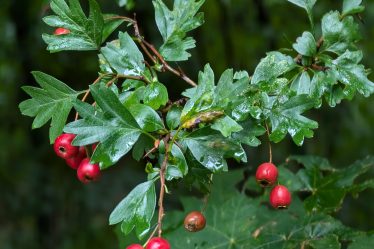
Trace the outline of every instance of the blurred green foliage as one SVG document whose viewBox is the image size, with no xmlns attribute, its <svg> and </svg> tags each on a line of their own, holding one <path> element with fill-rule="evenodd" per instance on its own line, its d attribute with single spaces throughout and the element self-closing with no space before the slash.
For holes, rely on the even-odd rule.
<svg viewBox="0 0 374 249">
<path fill-rule="evenodd" d="M 74 89 L 81 90 L 96 78 L 98 61 L 94 52 L 79 53 L 67 52 L 49 55 L 41 38 L 42 32 L 52 32 L 40 19 L 49 12 L 47 0 L 2 0 L 0 9 L 0 125 L 0 244 L 2 249 L 28 248 L 32 249 L 119 248 L 113 228 L 108 226 L 108 216 L 116 204 L 139 182 L 143 180 L 145 163 L 138 164 L 127 158 L 105 173 L 101 181 L 96 184 L 84 186 L 77 181 L 74 171 L 65 166 L 63 161 L 56 157 L 48 141 L 48 128 L 30 131 L 32 119 L 21 117 L 17 105 L 27 97 L 20 90 L 21 85 L 34 83 L 29 71 L 36 70 L 43 71 L 71 85 Z M 206 23 L 194 33 L 198 47 L 194 50 L 192 60 L 177 64 L 193 77 L 207 62 L 211 63 L 215 72 L 220 75 L 226 68 L 253 70 L 266 51 L 290 47 L 293 42 L 308 26 L 308 20 L 302 10 L 282 0 L 207 0 L 204 8 Z M 283 162 L 289 154 L 313 154 L 329 158 L 336 165 L 346 165 L 369 154 L 374 154 L 374 108 L 374 97 L 367 99 L 357 98 L 351 103 L 344 102 L 333 110 L 326 107 L 308 114 L 321 124 L 313 139 L 306 140 L 303 147 L 297 147 L 289 140 L 273 146 L 275 162 Z M 373 190 L 367 190 L 358 199 L 348 198 L 343 207 L 336 215 L 342 219 L 343 223 L 361 229 L 369 230 L 374 228 L 374 221 L 371 217 Z M 362 17 L 363 21 L 361 27 L 364 33 L 364 39 L 361 45 L 365 52 L 364 63 L 370 68 L 374 68 L 374 1 L 364 1 L 367 10 Z M 156 29 L 151 1 L 138 0 L 133 10 L 147 39 L 159 44 L 161 40 Z M 255 166 L 267 158 L 267 146 L 248 149 L 249 163 L 241 166 L 254 170 Z M 175 99 L 186 86 L 180 79 L 165 74 L 161 80 L 170 88 L 171 99 Z M 340 1 L 328 0 L 317 2 L 314 14 L 317 21 L 326 10 L 339 8 Z M 124 8 L 120 9 L 114 0 L 108 1 L 100 0 L 103 12 L 133 15 Z M 176 194 L 166 199 L 170 208 L 178 205 Z"/>
</svg>

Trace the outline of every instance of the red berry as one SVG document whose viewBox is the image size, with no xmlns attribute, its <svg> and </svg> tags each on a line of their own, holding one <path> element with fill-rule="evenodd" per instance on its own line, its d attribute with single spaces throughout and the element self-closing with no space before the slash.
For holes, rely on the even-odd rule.
<svg viewBox="0 0 374 249">
<path fill-rule="evenodd" d="M 206 222 L 206 220 L 204 216 L 201 212 L 197 211 L 192 211 L 194 212 L 191 212 L 185 217 L 184 224 L 185 229 L 191 232 L 196 232 L 200 231 L 205 228 Z"/>
<path fill-rule="evenodd" d="M 129 246 L 125 249 L 144 249 L 142 245 L 138 244 L 133 244 Z"/>
<path fill-rule="evenodd" d="M 151 239 L 146 246 L 146 249 L 169 249 L 171 248 L 169 242 L 166 240 L 160 237 L 155 237 Z"/>
<path fill-rule="evenodd" d="M 100 168 L 98 164 L 91 164 L 89 158 L 84 158 L 81 162 L 77 170 L 77 175 L 79 180 L 84 183 L 89 183 L 89 182 L 97 180 L 100 176 L 101 175 Z"/>
<path fill-rule="evenodd" d="M 56 28 L 54 32 L 54 35 L 65 35 L 70 33 L 70 30 L 65 28 L 59 27 L 60 28 Z"/>
<path fill-rule="evenodd" d="M 274 208 L 279 209 L 283 209 L 288 208 L 289 204 L 290 205 L 292 198 L 291 199 L 291 194 L 287 188 L 288 187 L 286 187 L 282 185 L 278 185 L 273 188 L 270 194 L 270 203 Z"/>
<path fill-rule="evenodd" d="M 71 144 L 73 139 L 75 138 L 75 135 L 73 134 L 61 134 L 60 136 L 56 138 L 54 145 L 54 150 L 57 155 L 58 156 L 65 159 L 74 157 L 75 156 L 79 153 L 79 147 L 74 146 Z"/>
<path fill-rule="evenodd" d="M 66 159 L 66 161 L 67 165 L 74 169 L 77 169 L 79 166 L 81 162 L 85 157 L 86 159 L 86 151 L 84 146 L 80 146 L 79 149 L 79 151 L 77 155 L 73 157 L 69 158 Z"/>
<path fill-rule="evenodd" d="M 278 171 L 277 168 L 274 164 L 270 163 L 263 163 L 257 168 L 256 175 L 256 179 L 259 184 L 263 187 L 266 187 L 274 185 L 276 183 L 278 175 Z"/>
</svg>

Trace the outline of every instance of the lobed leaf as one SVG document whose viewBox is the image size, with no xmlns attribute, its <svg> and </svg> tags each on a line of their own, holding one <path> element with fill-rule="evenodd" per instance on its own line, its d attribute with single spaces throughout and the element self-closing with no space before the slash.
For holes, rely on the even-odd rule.
<svg viewBox="0 0 374 249">
<path fill-rule="evenodd" d="M 25 86 L 21 88 L 33 98 L 24 101 L 20 103 L 19 107 L 23 115 L 35 117 L 32 127 L 34 129 L 39 128 L 46 124 L 50 119 L 51 121 L 49 132 L 50 144 L 54 143 L 54 141 L 62 132 L 67 119 L 73 105 L 73 103 L 80 93 L 75 91 L 62 82 L 51 76 L 41 72 L 32 72 L 35 79 L 42 88 L 38 88 L 29 86 Z"/>
</svg>

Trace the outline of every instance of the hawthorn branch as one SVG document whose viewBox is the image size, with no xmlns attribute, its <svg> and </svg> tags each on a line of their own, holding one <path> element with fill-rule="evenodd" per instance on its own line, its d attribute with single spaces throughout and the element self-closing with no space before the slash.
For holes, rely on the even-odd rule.
<svg viewBox="0 0 374 249">
<path fill-rule="evenodd" d="M 167 134 L 165 138 L 163 139 L 165 144 L 165 157 L 162 163 L 160 170 L 160 192 L 158 204 L 159 208 L 158 217 L 158 237 L 161 237 L 162 233 L 162 220 L 164 216 L 164 208 L 163 203 L 165 191 L 165 174 L 168 160 L 169 150 L 169 146 L 170 134 Z"/>
<path fill-rule="evenodd" d="M 268 125 L 266 121 L 265 122 L 266 131 L 268 139 L 269 153 L 269 162 L 272 163 L 272 148 L 270 138 L 270 133 Z"/>
<path fill-rule="evenodd" d="M 152 44 L 148 43 L 140 33 L 138 24 L 136 20 L 136 16 L 135 15 L 133 22 L 133 23 L 135 34 L 140 45 L 143 50 L 146 54 L 152 61 L 155 64 L 157 64 L 157 59 L 160 61 L 163 67 L 163 70 L 166 70 L 174 74 L 182 79 L 187 83 L 194 87 L 198 86 L 195 82 L 186 75 L 182 70 L 178 70 L 174 68 L 167 63 L 163 57 L 159 52 Z M 150 53 L 153 52 L 154 56 Z"/>
</svg>

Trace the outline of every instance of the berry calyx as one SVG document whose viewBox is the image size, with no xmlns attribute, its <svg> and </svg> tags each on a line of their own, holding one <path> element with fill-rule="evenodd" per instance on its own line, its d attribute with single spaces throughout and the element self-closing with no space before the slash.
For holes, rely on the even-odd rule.
<svg viewBox="0 0 374 249">
<path fill-rule="evenodd" d="M 272 163 L 263 163 L 257 168 L 256 175 L 256 181 L 263 187 L 268 187 L 273 185 L 276 183 L 278 175 L 278 170 L 276 166 Z"/>
<path fill-rule="evenodd" d="M 90 162 L 90 158 L 84 158 L 81 162 L 77 170 L 77 176 L 80 181 L 86 184 L 92 181 L 96 181 L 100 176 L 101 175 L 100 168 L 98 164 L 91 164 Z"/>
<path fill-rule="evenodd" d="M 65 35 L 70 33 L 70 30 L 65 28 L 59 27 L 60 28 L 56 28 L 54 32 L 54 35 Z"/>
<path fill-rule="evenodd" d="M 155 237 L 151 239 L 146 246 L 146 249 L 169 249 L 171 248 L 169 242 L 166 240 L 160 237 Z"/>
<path fill-rule="evenodd" d="M 131 244 L 133 245 L 129 245 L 126 249 L 144 249 L 142 245 L 138 244 Z"/>
<path fill-rule="evenodd" d="M 54 145 L 54 150 L 57 156 L 58 156 L 65 159 L 74 157 L 75 156 L 79 153 L 79 147 L 74 146 L 71 144 L 76 135 L 73 134 L 62 134 L 56 138 Z"/>
<path fill-rule="evenodd" d="M 274 208 L 279 209 L 284 209 L 288 208 L 292 201 L 291 194 L 287 188 L 288 187 L 286 187 L 282 185 L 278 185 L 273 188 L 270 194 L 270 203 Z"/>
<path fill-rule="evenodd" d="M 200 231 L 205 228 L 206 222 L 206 220 L 204 216 L 201 212 L 197 211 L 192 211 L 185 217 L 184 221 L 184 225 L 185 229 L 191 232 L 196 232 Z"/>
<path fill-rule="evenodd" d="M 79 151 L 77 155 L 73 157 L 65 159 L 68 166 L 76 170 L 79 166 L 82 160 L 87 157 L 86 151 L 84 146 L 80 146 L 79 149 Z"/>
</svg>

